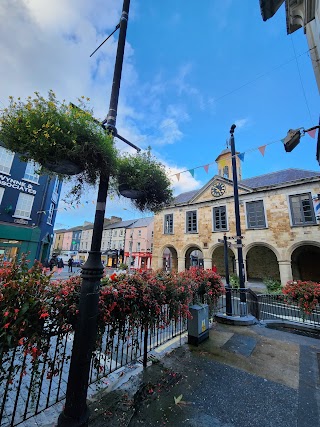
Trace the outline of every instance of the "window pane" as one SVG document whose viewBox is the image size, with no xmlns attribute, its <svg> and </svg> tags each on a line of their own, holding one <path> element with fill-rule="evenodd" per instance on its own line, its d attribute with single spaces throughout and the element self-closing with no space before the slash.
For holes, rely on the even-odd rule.
<svg viewBox="0 0 320 427">
<path fill-rule="evenodd" d="M 256 201 L 254 202 L 250 202 L 246 204 L 247 216 L 247 220 L 248 228 L 262 228 L 266 226 L 264 213 L 263 202 L 264 201 Z"/>
<path fill-rule="evenodd" d="M 311 200 L 310 193 L 309 194 L 305 194 L 293 196 L 290 196 L 291 213 L 292 217 L 292 221 L 294 225 L 307 225 L 315 223 L 315 217 L 313 209 L 313 205 Z"/>
<path fill-rule="evenodd" d="M 0 204 L 1 204 L 4 192 L 5 189 L 2 187 L 0 187 Z"/>
<path fill-rule="evenodd" d="M 227 229 L 226 212 L 226 207 L 224 206 L 222 207 L 218 207 L 213 209 L 213 215 L 214 227 L 214 231 L 218 231 L 225 230 Z"/>
<path fill-rule="evenodd" d="M 173 232 L 173 214 L 168 214 L 164 216 L 164 234 L 172 234 Z"/>
<path fill-rule="evenodd" d="M 33 161 L 29 161 L 27 164 L 25 172 L 24 179 L 26 179 L 35 183 L 38 183 L 39 177 L 39 176 L 35 171 L 39 169 L 40 166 L 34 162 Z"/>
<path fill-rule="evenodd" d="M 25 218 L 29 218 L 31 213 L 34 197 L 35 196 L 23 193 L 20 193 L 19 196 L 15 212 L 15 214 L 13 215 Z"/>
<path fill-rule="evenodd" d="M 8 173 L 9 174 L 10 172 L 14 156 L 14 153 L 8 150 L 3 147 L 0 147 L 0 172 Z"/>
<path fill-rule="evenodd" d="M 197 211 L 190 211 L 186 213 L 186 231 L 189 232 L 197 232 Z"/>
</svg>

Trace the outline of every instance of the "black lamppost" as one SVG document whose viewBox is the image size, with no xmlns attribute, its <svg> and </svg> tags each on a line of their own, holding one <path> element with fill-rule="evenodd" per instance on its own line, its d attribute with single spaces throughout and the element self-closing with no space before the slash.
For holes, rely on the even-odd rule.
<svg viewBox="0 0 320 427">
<path fill-rule="evenodd" d="M 231 137 L 230 138 L 231 149 L 232 161 L 233 183 L 234 197 L 235 219 L 236 223 L 236 234 L 237 238 L 236 240 L 237 244 L 238 258 L 239 275 L 240 289 L 240 303 L 246 303 L 245 284 L 245 278 L 243 258 L 241 229 L 239 204 L 238 187 L 237 171 L 236 162 L 236 155 L 234 137 L 234 131 L 237 125 L 233 124 L 230 130 Z M 242 304 L 240 315 L 246 315 L 246 308 L 244 304 Z"/>
<path fill-rule="evenodd" d="M 75 331 L 68 381 L 65 408 L 59 417 L 58 426 L 63 427 L 88 427 L 89 413 L 86 401 L 91 360 L 97 333 L 97 322 L 100 281 L 103 276 L 103 268 L 100 249 L 101 245 L 109 180 L 109 171 L 103 171 L 100 176 L 91 248 L 88 259 L 82 269 L 82 282 L 79 307 L 79 317 Z M 139 149 L 117 133 L 116 122 L 118 102 L 125 44 L 130 0 L 124 0 L 120 24 L 115 28 L 120 30 L 114 72 L 108 117 L 101 123 L 111 134 L 123 140 L 134 148 Z"/>
</svg>

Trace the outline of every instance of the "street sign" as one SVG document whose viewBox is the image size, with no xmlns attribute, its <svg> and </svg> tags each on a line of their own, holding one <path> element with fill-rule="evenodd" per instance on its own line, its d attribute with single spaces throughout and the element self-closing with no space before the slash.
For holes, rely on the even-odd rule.
<svg viewBox="0 0 320 427">
<path fill-rule="evenodd" d="M 242 239 L 245 237 L 243 236 L 233 236 L 230 238 L 235 239 Z"/>
<path fill-rule="evenodd" d="M 224 240 L 222 239 L 218 239 L 219 244 L 220 243 L 224 243 Z"/>
<path fill-rule="evenodd" d="M 246 245 L 240 244 L 231 244 L 231 247 L 236 248 L 242 248 Z"/>
</svg>

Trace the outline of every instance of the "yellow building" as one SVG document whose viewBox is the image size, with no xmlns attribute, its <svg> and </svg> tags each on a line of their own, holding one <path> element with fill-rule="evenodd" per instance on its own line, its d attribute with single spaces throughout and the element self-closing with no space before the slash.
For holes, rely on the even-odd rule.
<svg viewBox="0 0 320 427">
<path fill-rule="evenodd" d="M 320 270 L 318 266 L 320 255 L 320 228 L 319 224 L 320 206 L 320 173 L 298 169 L 287 169 L 247 179 L 241 180 L 241 165 L 237 157 L 237 165 L 241 226 L 246 280 L 262 279 L 270 277 L 280 279 L 282 284 L 292 279 L 313 280 L 320 281 Z M 231 151 L 227 148 L 216 159 L 219 173 L 199 190 L 186 192 L 177 196 L 171 206 L 156 215 L 154 225 L 154 245 L 152 268 L 174 269 L 182 271 L 194 264 L 209 269 L 216 265 L 220 274 L 224 275 L 224 265 L 223 244 L 218 241 L 223 239 L 224 233 L 230 238 L 236 235 L 231 159 Z M 237 249 L 232 246 L 229 250 L 229 272 L 237 272 Z M 236 243 L 231 238 L 230 243 Z"/>
</svg>

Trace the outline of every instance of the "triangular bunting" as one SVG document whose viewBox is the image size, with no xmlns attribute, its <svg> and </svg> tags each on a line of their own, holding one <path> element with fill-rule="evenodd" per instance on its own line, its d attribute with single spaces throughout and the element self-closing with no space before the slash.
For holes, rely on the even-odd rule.
<svg viewBox="0 0 320 427">
<path fill-rule="evenodd" d="M 280 140 L 282 141 L 280 142 L 285 143 L 285 139 L 284 138 Z"/>
<path fill-rule="evenodd" d="M 245 153 L 243 152 L 244 153 L 240 153 L 239 152 L 238 157 L 243 163 L 244 159 Z"/>
<path fill-rule="evenodd" d="M 177 173 L 176 175 L 178 182 L 180 179 L 180 173 Z"/>
<path fill-rule="evenodd" d="M 203 167 L 206 172 L 207 173 L 208 173 L 209 165 L 208 163 L 207 165 L 203 166 Z"/>
<path fill-rule="evenodd" d="M 307 131 L 308 135 L 313 138 L 315 138 L 316 133 L 316 129 L 312 129 L 314 130 Z"/>
<path fill-rule="evenodd" d="M 194 176 L 194 169 L 189 169 L 191 170 L 188 170 L 192 176 L 193 178 Z"/>
<path fill-rule="evenodd" d="M 265 145 L 263 146 L 258 147 L 259 150 L 263 157 L 265 153 L 266 145 Z"/>
</svg>

